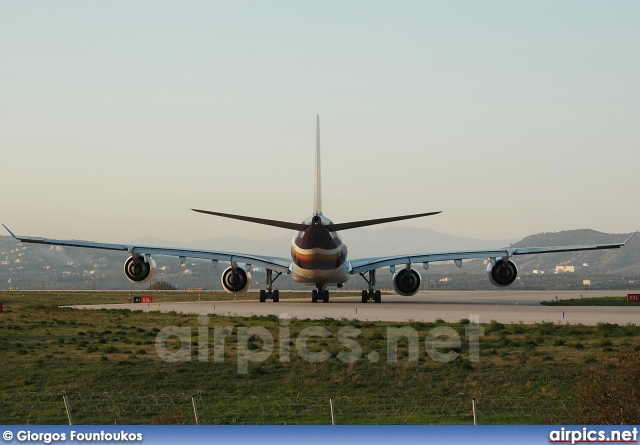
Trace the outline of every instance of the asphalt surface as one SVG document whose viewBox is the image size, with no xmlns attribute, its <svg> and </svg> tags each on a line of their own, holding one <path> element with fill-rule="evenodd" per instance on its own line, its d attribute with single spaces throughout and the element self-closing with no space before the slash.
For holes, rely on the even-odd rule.
<svg viewBox="0 0 640 445">
<path fill-rule="evenodd" d="M 74 305 L 70 307 L 81 309 L 99 309 L 104 308 L 187 313 L 198 314 L 214 314 L 220 316 L 285 315 L 302 319 L 342 318 L 375 321 L 417 321 L 432 322 L 439 318 L 449 322 L 473 318 L 483 324 L 494 320 L 504 323 L 525 323 L 547 322 L 594 325 L 600 322 L 623 324 L 640 322 L 640 304 L 636 307 L 583 307 L 542 306 L 539 302 L 557 299 L 564 299 L 627 295 L 622 291 L 516 291 L 498 289 L 493 291 L 434 291 L 420 292 L 411 298 L 394 295 L 383 295 L 381 305 L 371 302 L 363 304 L 358 297 L 341 297 L 339 292 L 332 292 L 329 303 L 311 303 L 310 299 L 286 299 L 286 292 L 281 292 L 280 303 L 251 301 L 219 301 L 169 302 L 163 301 L 145 304 L 133 304 Z"/>
</svg>

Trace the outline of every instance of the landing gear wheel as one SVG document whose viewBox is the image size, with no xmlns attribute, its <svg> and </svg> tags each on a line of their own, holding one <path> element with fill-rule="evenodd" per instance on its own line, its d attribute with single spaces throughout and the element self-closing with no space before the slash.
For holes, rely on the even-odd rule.
<svg viewBox="0 0 640 445">
<path fill-rule="evenodd" d="M 266 290 L 260 290 L 260 302 L 265 302 L 268 298 L 274 302 L 279 302 L 279 290 L 273 290 L 272 286 L 274 282 L 283 272 L 278 272 L 274 279 L 273 275 L 273 271 L 270 269 L 266 269 Z"/>
<path fill-rule="evenodd" d="M 374 300 L 376 304 L 381 302 L 381 293 L 379 290 L 375 290 L 376 284 L 376 278 L 375 269 L 368 271 L 369 278 L 366 277 L 364 273 L 359 273 L 368 285 L 367 289 L 362 290 L 362 303 L 366 303 L 370 300 Z"/>
<path fill-rule="evenodd" d="M 312 302 L 315 303 L 317 302 L 318 298 L 318 291 L 314 289 L 313 291 L 312 289 Z"/>
<path fill-rule="evenodd" d="M 329 301 L 329 292 L 328 290 L 324 290 L 323 292 L 322 290 L 323 297 L 323 301 L 324 303 L 328 303 Z"/>
</svg>

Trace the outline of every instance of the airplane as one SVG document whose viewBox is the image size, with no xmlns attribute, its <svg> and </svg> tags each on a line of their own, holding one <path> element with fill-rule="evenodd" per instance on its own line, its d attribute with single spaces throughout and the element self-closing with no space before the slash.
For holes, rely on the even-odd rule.
<svg viewBox="0 0 640 445">
<path fill-rule="evenodd" d="M 633 233 L 623 243 L 545 247 L 508 247 L 489 250 L 478 250 L 406 254 L 349 260 L 347 248 L 339 235 L 341 231 L 368 226 L 435 215 L 440 211 L 341 223 L 335 223 L 323 214 L 322 208 L 319 116 L 316 116 L 315 182 L 313 214 L 300 223 L 274 220 L 196 209 L 190 209 L 200 213 L 297 231 L 291 245 L 290 258 L 283 258 L 230 252 L 142 246 L 133 244 L 109 244 L 86 241 L 53 239 L 37 237 L 17 236 L 3 224 L 12 237 L 21 242 L 29 243 L 124 251 L 130 254 L 123 267 L 126 278 L 135 283 L 147 283 L 153 279 L 157 263 L 151 258 L 155 255 L 178 257 L 182 266 L 187 258 L 211 260 L 214 268 L 220 261 L 231 263 L 222 273 L 221 280 L 224 290 L 232 295 L 248 292 L 252 283 L 250 271 L 252 266 L 265 267 L 266 273 L 265 287 L 259 291 L 259 301 L 264 302 L 268 299 L 279 302 L 279 290 L 273 288 L 274 282 L 283 274 L 289 274 L 295 282 L 315 287 L 311 293 L 311 302 L 329 302 L 329 286 L 340 288 L 353 276 L 359 274 L 367 284 L 367 288 L 362 290 L 362 304 L 371 301 L 381 304 L 381 293 L 376 284 L 376 270 L 389 267 L 393 275 L 392 280 L 395 293 L 404 296 L 416 295 L 421 285 L 421 276 L 415 266 L 421 264 L 426 271 L 431 262 L 452 261 L 460 268 L 463 260 L 482 258 L 489 260 L 486 271 L 489 281 L 498 288 L 511 285 L 516 279 L 518 271 L 512 256 L 558 252 L 579 251 L 622 248 L 637 232 Z"/>
</svg>

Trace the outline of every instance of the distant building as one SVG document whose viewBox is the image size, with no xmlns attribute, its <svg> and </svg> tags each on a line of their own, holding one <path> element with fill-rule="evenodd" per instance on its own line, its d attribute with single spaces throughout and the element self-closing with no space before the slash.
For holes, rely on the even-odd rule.
<svg viewBox="0 0 640 445">
<path fill-rule="evenodd" d="M 583 281 L 583 286 L 591 286 L 591 280 L 586 279 L 584 280 Z"/>
<path fill-rule="evenodd" d="M 574 273 L 575 271 L 575 266 L 556 266 L 555 271 L 556 275 L 558 273 Z"/>
</svg>

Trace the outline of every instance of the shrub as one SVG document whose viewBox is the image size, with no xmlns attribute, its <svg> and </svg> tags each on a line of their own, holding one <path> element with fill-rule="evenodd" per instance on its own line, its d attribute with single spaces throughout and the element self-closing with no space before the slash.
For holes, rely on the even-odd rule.
<svg viewBox="0 0 640 445">
<path fill-rule="evenodd" d="M 600 357 L 598 361 L 578 384 L 576 388 L 576 400 L 578 408 L 577 423 L 584 424 L 625 424 L 629 425 L 640 423 L 640 387 L 637 383 L 640 379 L 640 352 L 632 348 L 623 350 L 616 357 L 604 358 Z"/>
<path fill-rule="evenodd" d="M 172 284 L 168 282 L 164 281 L 156 281 L 158 282 L 151 283 L 148 289 L 151 290 L 176 290 L 177 288 Z"/>
<path fill-rule="evenodd" d="M 502 323 L 498 322 L 495 320 L 491 320 L 488 326 L 486 327 L 485 332 L 487 334 L 494 332 L 497 332 L 505 329 L 505 325 Z"/>
</svg>

